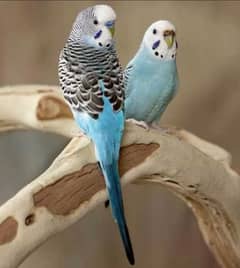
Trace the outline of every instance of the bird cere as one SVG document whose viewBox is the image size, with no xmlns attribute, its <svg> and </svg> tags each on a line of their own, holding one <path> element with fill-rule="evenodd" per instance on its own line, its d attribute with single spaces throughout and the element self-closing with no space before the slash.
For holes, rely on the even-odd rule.
<svg viewBox="0 0 240 268">
<path fill-rule="evenodd" d="M 119 174 L 118 163 L 121 140 L 123 135 L 125 118 L 136 120 L 136 123 L 146 125 L 158 122 L 165 109 L 176 93 L 178 82 L 176 62 L 176 52 L 177 48 L 176 33 L 174 25 L 167 21 L 157 21 L 150 26 L 144 35 L 143 40 L 137 53 L 129 63 L 123 72 L 116 51 L 114 38 L 116 14 L 109 5 L 97 5 L 83 10 L 78 14 L 66 43 L 60 54 L 59 61 L 59 80 L 63 95 L 72 112 L 74 118 L 81 131 L 93 141 L 95 148 L 95 154 L 104 177 L 113 218 L 117 224 L 129 263 L 133 265 L 135 260 L 124 212 L 124 208 Z"/>
</svg>

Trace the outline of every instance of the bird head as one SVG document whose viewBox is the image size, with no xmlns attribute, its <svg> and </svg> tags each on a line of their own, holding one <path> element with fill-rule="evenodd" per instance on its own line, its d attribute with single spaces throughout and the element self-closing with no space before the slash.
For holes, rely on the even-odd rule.
<svg viewBox="0 0 240 268">
<path fill-rule="evenodd" d="M 176 39 L 176 31 L 174 25 L 170 22 L 165 20 L 161 20 L 156 22 L 155 22 L 149 27 L 145 33 L 143 40 L 143 45 L 149 49 L 150 53 L 156 58 L 160 60 L 171 60 L 175 59 L 177 47 L 178 47 Z"/>
<path fill-rule="evenodd" d="M 114 11 L 110 6 L 106 5 L 95 5 L 97 6 L 90 7 L 81 11 L 78 15 L 73 25 L 72 31 L 69 38 L 71 40 L 77 41 L 84 42 L 89 45 L 94 46 L 98 48 L 105 47 L 109 47 L 112 43 L 115 30 L 115 25 L 116 15 Z"/>
</svg>

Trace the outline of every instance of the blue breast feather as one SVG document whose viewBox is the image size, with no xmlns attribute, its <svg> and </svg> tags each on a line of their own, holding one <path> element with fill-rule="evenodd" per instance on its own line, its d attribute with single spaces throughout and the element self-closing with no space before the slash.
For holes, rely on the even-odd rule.
<svg viewBox="0 0 240 268">
<path fill-rule="evenodd" d="M 134 66 L 130 74 L 126 90 L 128 95 L 128 97 L 125 103 L 126 115 L 127 118 L 134 118 L 137 120 L 141 120 L 150 123 L 159 119 L 176 92 L 178 84 L 178 75 L 175 60 L 167 61 L 161 61 L 154 58 L 145 49 L 139 52 L 131 63 Z"/>
</svg>

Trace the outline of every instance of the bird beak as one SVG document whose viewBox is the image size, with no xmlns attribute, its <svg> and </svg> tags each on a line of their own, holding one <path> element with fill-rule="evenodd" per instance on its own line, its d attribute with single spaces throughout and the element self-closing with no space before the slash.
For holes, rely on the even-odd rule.
<svg viewBox="0 0 240 268">
<path fill-rule="evenodd" d="M 110 28 L 109 29 L 112 36 L 113 38 L 115 31 L 115 27 L 114 26 Z"/>
<path fill-rule="evenodd" d="M 109 30 L 111 34 L 112 38 L 114 36 L 115 30 L 115 22 L 113 21 L 108 21 L 105 25 Z"/>
<path fill-rule="evenodd" d="M 175 36 L 175 32 L 174 31 L 170 31 L 168 30 L 164 32 L 164 37 L 166 44 L 167 42 L 168 49 L 172 48 L 172 47 L 174 43 Z"/>
</svg>

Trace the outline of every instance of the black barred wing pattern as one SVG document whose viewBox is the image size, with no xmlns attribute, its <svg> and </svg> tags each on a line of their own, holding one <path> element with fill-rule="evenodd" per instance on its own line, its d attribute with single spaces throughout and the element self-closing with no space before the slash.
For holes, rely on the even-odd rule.
<svg viewBox="0 0 240 268">
<path fill-rule="evenodd" d="M 109 48 L 100 52 L 90 48 L 89 49 L 71 46 L 64 49 L 61 53 L 59 63 L 59 75 L 60 85 L 63 91 L 64 97 L 67 101 L 73 110 L 88 113 L 92 118 L 97 119 L 99 115 L 104 109 L 104 104 L 103 95 L 109 99 L 114 111 L 119 111 L 123 108 L 124 98 L 124 90 L 122 72 L 118 59 L 114 50 Z"/>
<path fill-rule="evenodd" d="M 124 99 L 124 91 L 123 82 L 122 71 L 120 74 L 112 71 L 110 71 L 104 76 L 103 80 L 104 84 L 104 94 L 109 100 L 112 105 L 114 111 L 118 111 L 122 109 L 123 109 Z"/>
</svg>

